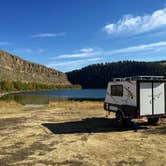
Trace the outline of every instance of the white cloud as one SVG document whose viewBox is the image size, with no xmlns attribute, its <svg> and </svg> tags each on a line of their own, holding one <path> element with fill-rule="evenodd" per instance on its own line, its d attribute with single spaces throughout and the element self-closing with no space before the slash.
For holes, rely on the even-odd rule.
<svg viewBox="0 0 166 166">
<path fill-rule="evenodd" d="M 52 58 L 54 60 L 46 66 L 53 68 L 58 68 L 65 71 L 69 71 L 71 70 L 80 68 L 89 64 L 100 62 L 108 61 L 107 59 L 109 56 L 113 58 L 111 59 L 115 59 L 115 56 L 113 55 L 121 55 L 118 57 L 123 57 L 128 54 L 133 53 L 131 58 L 132 60 L 136 60 L 139 58 L 140 61 L 144 56 L 145 60 L 147 57 L 145 52 L 148 51 L 153 53 L 156 52 L 164 52 L 162 51 L 166 50 L 166 41 L 160 41 L 160 42 L 145 44 L 139 45 L 123 48 L 112 50 L 106 50 L 90 48 L 86 49 L 84 48 L 79 50 L 79 53 L 71 54 L 60 55 L 60 56 Z M 67 59 L 69 60 L 64 60 L 64 58 L 82 58 L 80 59 L 75 60 Z M 139 57 L 138 56 L 139 55 L 140 55 L 143 54 L 143 56 Z M 87 57 L 92 57 L 88 59 Z M 60 60 L 60 62 L 57 61 Z M 135 54 L 138 53 L 140 54 Z M 136 56 L 133 55 L 138 55 Z"/>
<path fill-rule="evenodd" d="M 166 7 L 163 9 L 157 10 L 152 13 L 153 14 L 149 14 L 142 16 L 137 16 L 135 17 L 131 15 L 124 15 L 122 19 L 119 20 L 115 23 L 111 23 L 104 26 L 103 30 L 109 34 L 110 35 L 118 35 L 135 34 L 139 34 L 141 33 L 150 31 L 155 30 L 159 28 L 166 27 Z"/>
<path fill-rule="evenodd" d="M 52 58 L 52 62 L 50 62 L 47 66 L 49 67 L 58 69 L 64 71 L 64 72 L 74 70 L 72 69 L 77 69 L 81 68 L 90 64 L 105 62 L 112 59 L 112 61 L 117 60 L 151 60 L 155 59 L 159 60 L 164 58 L 162 58 L 164 51 L 166 51 L 166 41 L 160 41 L 160 42 L 137 45 L 129 47 L 122 48 L 118 49 L 110 50 L 104 50 L 100 48 L 94 49 L 94 48 L 87 50 L 84 48 L 79 50 L 81 56 L 79 56 L 76 54 L 65 54 L 69 56 L 67 56 L 59 57 L 61 58 L 57 57 Z M 159 53 L 161 53 L 160 56 L 153 56 L 155 55 L 153 54 L 157 52 L 157 55 L 159 55 Z M 69 59 L 63 59 L 63 57 L 69 57 Z M 81 59 L 71 59 L 76 57 Z M 92 55 L 94 56 L 91 56 L 91 50 L 93 54 Z M 148 51 L 151 54 L 147 54 Z"/>
<path fill-rule="evenodd" d="M 76 53 L 72 54 L 63 54 L 58 56 L 57 58 L 61 59 L 64 58 L 76 58 L 87 57 L 93 55 L 93 53 Z"/>
<path fill-rule="evenodd" d="M 166 41 L 161 41 L 159 42 L 146 44 L 142 45 L 138 45 L 124 48 L 122 48 L 114 50 L 104 50 L 100 49 L 86 48 L 80 49 L 79 53 L 68 54 L 64 54 L 51 58 L 53 59 L 57 59 L 74 58 L 84 58 L 88 57 L 101 56 L 99 57 L 105 56 L 117 54 L 122 54 L 135 52 L 150 51 L 158 51 L 158 52 L 166 49 Z"/>
<path fill-rule="evenodd" d="M 89 47 L 88 48 L 84 48 L 80 49 L 80 52 L 89 53 L 94 51 L 94 49 Z"/>
<path fill-rule="evenodd" d="M 84 60 L 86 59 L 78 60 L 69 61 L 65 62 L 67 61 L 63 62 L 58 62 L 60 63 L 55 62 L 51 62 L 51 63 L 47 65 L 48 67 L 55 68 L 61 66 L 66 66 L 64 67 L 69 66 L 74 66 L 72 65 L 77 66 L 78 66 L 82 64 L 86 64 L 88 62 L 97 62 L 103 59 L 101 58 L 90 58 L 88 59 Z"/>
<path fill-rule="evenodd" d="M 129 53 L 133 52 L 148 51 L 148 50 L 155 51 L 157 49 L 165 48 L 166 50 L 166 41 L 162 41 L 160 42 L 147 44 L 145 45 L 140 45 L 124 48 L 115 50 L 103 52 L 103 54 L 107 54 L 109 55 L 116 54 Z"/>
<path fill-rule="evenodd" d="M 84 48 L 80 49 L 78 53 L 64 54 L 58 56 L 53 59 L 57 58 L 59 59 L 66 58 L 80 58 L 87 57 L 99 54 L 100 53 L 96 50 L 92 48 Z"/>
<path fill-rule="evenodd" d="M 35 34 L 30 37 L 34 38 L 47 38 L 52 37 L 65 36 L 66 33 L 64 32 L 60 32 L 62 33 L 47 33 Z"/>
<path fill-rule="evenodd" d="M 14 43 L 6 42 L 0 42 L 0 45 L 12 45 Z"/>
</svg>

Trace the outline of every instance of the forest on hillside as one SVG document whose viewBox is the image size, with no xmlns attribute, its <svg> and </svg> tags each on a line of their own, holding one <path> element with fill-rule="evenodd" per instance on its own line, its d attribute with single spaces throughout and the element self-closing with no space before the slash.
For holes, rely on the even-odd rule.
<svg viewBox="0 0 166 166">
<path fill-rule="evenodd" d="M 166 76 L 166 63 L 165 61 L 157 62 L 146 62 L 128 61 L 119 61 L 121 62 L 105 63 L 90 65 L 79 70 L 76 70 L 66 73 L 70 82 L 73 84 L 79 84 L 84 88 L 106 88 L 108 81 L 112 80 L 114 78 L 134 76 L 147 75 L 161 75 Z"/>
</svg>

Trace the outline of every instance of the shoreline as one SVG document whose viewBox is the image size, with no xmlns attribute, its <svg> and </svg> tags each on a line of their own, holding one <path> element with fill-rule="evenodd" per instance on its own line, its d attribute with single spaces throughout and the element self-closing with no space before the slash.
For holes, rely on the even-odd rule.
<svg viewBox="0 0 166 166">
<path fill-rule="evenodd" d="M 40 90 L 36 88 L 37 89 L 31 90 L 18 90 L 20 91 L 17 90 L 5 92 L 6 91 L 1 91 L 0 94 L 0 98 L 6 95 L 13 94 L 21 93 L 28 92 L 33 92 L 44 91 L 59 90 L 74 89 L 82 89 L 82 87 L 81 86 L 76 84 L 77 85 L 75 85 L 71 84 L 73 85 L 59 86 L 57 84 L 57 87 L 45 89 L 40 89 Z"/>
<path fill-rule="evenodd" d="M 73 89 L 79 89 L 77 88 L 65 88 L 63 89 L 50 89 L 36 90 L 30 90 L 20 91 L 16 91 L 4 92 L 0 92 L 0 98 L 6 95 L 13 94 L 15 94 L 27 92 L 33 92 L 46 91 L 59 90 Z"/>
<path fill-rule="evenodd" d="M 6 95 L 13 94 L 15 94 L 25 92 L 25 91 L 12 91 L 10 92 L 6 92 L 0 93 L 0 98 Z M 26 92 L 27 92 L 28 91 L 26 91 Z"/>
</svg>

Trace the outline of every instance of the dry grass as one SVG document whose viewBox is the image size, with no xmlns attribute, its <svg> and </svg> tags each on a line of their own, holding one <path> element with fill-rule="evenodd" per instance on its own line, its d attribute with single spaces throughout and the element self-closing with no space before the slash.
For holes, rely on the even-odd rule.
<svg viewBox="0 0 166 166">
<path fill-rule="evenodd" d="M 130 128 L 117 128 L 112 114 L 109 120 L 104 118 L 105 114 L 102 102 L 94 102 L 86 101 L 82 102 L 76 101 L 60 101 L 58 102 L 50 103 L 47 107 L 39 108 L 26 108 L 16 103 L 0 103 L 0 166 L 13 165 L 18 166 L 27 165 L 69 165 L 74 166 L 83 165 L 101 165 L 105 166 L 114 165 L 165 165 L 166 161 L 166 121 L 162 120 L 158 126 L 149 126 L 145 124 L 141 127 L 144 128 L 135 132 Z"/>
<path fill-rule="evenodd" d="M 93 101 L 69 101 L 71 102 L 67 101 L 60 102 L 56 101 L 58 102 L 53 102 L 49 103 L 49 107 L 60 107 L 70 109 L 76 108 L 77 109 L 97 109 L 95 108 L 99 109 L 102 109 L 103 107 L 103 106 L 102 102 L 95 101 L 91 102 Z"/>
<path fill-rule="evenodd" d="M 16 102 L 12 101 L 8 102 L 2 101 L 0 101 L 0 107 L 3 108 L 1 107 L 10 108 L 17 108 L 22 106 L 22 105 Z"/>
</svg>

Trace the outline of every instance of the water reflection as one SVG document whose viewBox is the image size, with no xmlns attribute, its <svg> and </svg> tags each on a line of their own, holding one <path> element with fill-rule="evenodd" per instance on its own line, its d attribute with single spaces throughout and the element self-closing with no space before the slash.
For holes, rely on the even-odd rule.
<svg viewBox="0 0 166 166">
<path fill-rule="evenodd" d="M 47 91 L 29 92 L 22 93 L 16 94 L 12 94 L 1 97 L 0 100 L 11 101 L 15 101 L 22 104 L 47 104 L 52 101 L 63 100 L 103 100 L 105 96 L 105 89 L 85 89 L 81 90 L 61 90 Z"/>
</svg>

